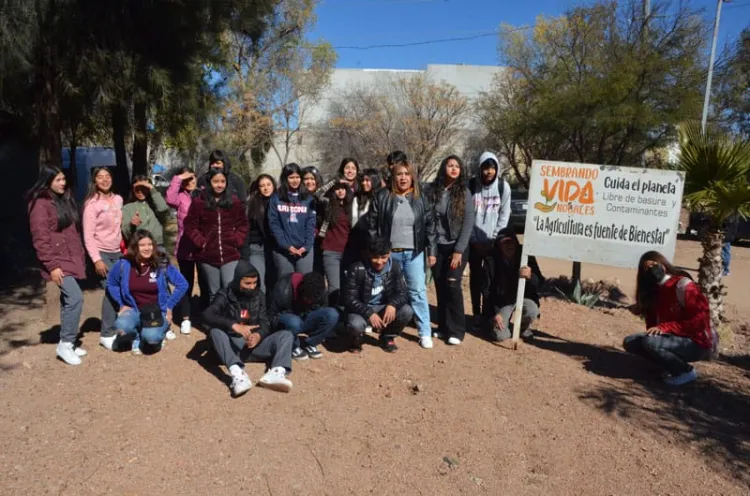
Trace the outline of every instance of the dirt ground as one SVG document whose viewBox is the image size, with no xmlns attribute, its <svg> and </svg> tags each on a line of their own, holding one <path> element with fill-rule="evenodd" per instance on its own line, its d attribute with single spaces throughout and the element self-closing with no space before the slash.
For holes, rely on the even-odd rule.
<svg viewBox="0 0 750 496">
<path fill-rule="evenodd" d="M 25 287 L 0 302 L 0 475 L 0 494 L 224 494 L 283 495 L 414 494 L 737 495 L 750 493 L 750 351 L 736 345 L 719 361 L 698 364 L 699 382 L 674 391 L 661 385 L 656 372 L 639 359 L 623 353 L 620 344 L 625 335 L 642 329 L 638 321 L 623 310 L 589 309 L 546 297 L 536 340 L 514 352 L 507 343 L 497 345 L 470 335 L 459 348 L 437 343 L 433 350 L 420 349 L 411 328 L 394 356 L 368 345 L 360 356 L 329 350 L 321 360 L 295 363 L 293 391 L 287 395 L 255 388 L 239 400 L 230 398 L 225 378 L 200 331 L 168 343 L 161 354 L 138 357 L 99 348 L 97 332 L 85 332 L 82 342 L 90 353 L 81 367 L 69 367 L 54 359 L 55 329 L 44 324 L 41 287 Z M 735 248 L 727 300 L 740 342 L 747 337 L 750 306 L 745 294 L 750 268 L 750 248 Z M 625 292 L 632 294 L 632 271 L 584 265 L 584 278 L 619 278 Z M 99 290 L 86 292 L 84 330 L 96 329 L 101 295 Z M 698 243 L 680 241 L 677 256 L 678 265 L 697 267 Z M 570 273 L 570 264 L 541 259 L 541 268 L 547 277 Z M 247 366 L 252 379 L 260 378 L 262 365 Z"/>
</svg>

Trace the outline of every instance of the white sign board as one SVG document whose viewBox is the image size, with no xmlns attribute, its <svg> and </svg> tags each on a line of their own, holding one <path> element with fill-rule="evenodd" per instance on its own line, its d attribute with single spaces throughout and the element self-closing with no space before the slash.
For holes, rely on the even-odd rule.
<svg viewBox="0 0 750 496">
<path fill-rule="evenodd" d="M 674 171 L 534 160 L 531 168 L 528 205 L 524 237 L 524 252 L 529 255 L 630 268 L 636 268 L 642 254 L 650 250 L 657 250 L 670 260 L 673 259 L 681 208 L 684 179 L 683 173 Z"/>
</svg>

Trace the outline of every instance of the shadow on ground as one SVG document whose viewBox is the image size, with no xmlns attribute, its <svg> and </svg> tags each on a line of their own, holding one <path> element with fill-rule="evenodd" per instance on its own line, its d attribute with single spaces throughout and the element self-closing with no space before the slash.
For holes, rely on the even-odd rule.
<svg viewBox="0 0 750 496">
<path fill-rule="evenodd" d="M 669 388 L 659 380 L 659 370 L 639 358 L 612 347 L 597 346 L 563 339 L 540 332 L 530 344 L 539 348 L 563 354 L 582 362 L 587 371 L 602 376 L 625 380 L 606 384 L 579 392 L 579 399 L 609 415 L 619 417 L 645 431 L 670 437 L 675 435 L 689 446 L 698 448 L 714 469 L 728 473 L 733 477 L 750 485 L 750 397 L 729 378 L 737 375 L 726 367 L 737 367 L 744 371 L 750 370 L 750 356 L 722 357 L 718 370 L 714 368 L 710 376 L 700 377 L 697 382 L 678 388 Z"/>
</svg>

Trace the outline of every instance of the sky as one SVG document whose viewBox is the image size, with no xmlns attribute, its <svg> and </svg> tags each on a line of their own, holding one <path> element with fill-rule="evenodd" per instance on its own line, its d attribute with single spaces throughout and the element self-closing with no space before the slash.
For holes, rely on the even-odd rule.
<svg viewBox="0 0 750 496">
<path fill-rule="evenodd" d="M 570 7 L 588 2 L 572 0 L 321 0 L 317 10 L 318 24 L 311 34 L 312 38 L 323 37 L 335 47 L 338 54 L 337 68 L 408 69 L 423 69 L 429 64 L 498 65 L 497 36 L 493 34 L 502 22 L 515 26 L 532 25 L 538 15 L 558 16 Z M 720 26 L 719 49 L 727 42 L 736 38 L 744 27 L 750 26 L 750 0 L 734 0 L 723 4 Z M 691 6 L 704 10 L 704 16 L 713 23 L 717 4 L 716 0 L 690 0 Z M 394 45 L 427 42 L 416 46 L 377 48 L 372 45 Z M 438 43 L 433 41 L 453 38 L 474 38 Z M 361 50 L 346 47 L 367 47 Z"/>
</svg>

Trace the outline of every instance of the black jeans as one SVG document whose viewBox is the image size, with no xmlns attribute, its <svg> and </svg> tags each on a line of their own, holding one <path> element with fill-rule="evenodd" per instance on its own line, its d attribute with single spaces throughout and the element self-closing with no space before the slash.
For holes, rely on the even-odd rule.
<svg viewBox="0 0 750 496">
<path fill-rule="evenodd" d="M 178 264 L 180 272 L 187 281 L 188 285 L 188 289 L 178 305 L 177 310 L 178 310 L 177 314 L 173 320 L 179 324 L 183 319 L 191 317 L 191 300 L 194 287 L 195 273 L 197 266 L 196 262 L 187 260 L 178 260 Z"/>
<path fill-rule="evenodd" d="M 454 250 L 455 244 L 449 245 L 438 245 L 437 262 L 432 269 L 437 297 L 438 331 L 447 339 L 453 336 L 463 341 L 466 329 L 462 285 L 462 279 L 467 261 L 467 253 L 462 254 L 461 263 L 455 269 L 451 268 L 451 261 Z"/>
<path fill-rule="evenodd" d="M 491 277 L 494 275 L 494 261 L 491 249 L 484 253 L 475 245 L 471 245 L 469 251 L 470 285 L 472 312 L 475 318 L 482 316 L 486 318 L 491 318 L 494 312 L 489 301 Z"/>
<path fill-rule="evenodd" d="M 678 375 L 690 371 L 693 367 L 688 363 L 701 360 L 707 356 L 708 351 L 702 348 L 689 338 L 667 334 L 655 335 L 649 335 L 645 333 L 638 333 L 625 337 L 623 347 L 627 352 L 638 355 L 665 368 L 671 375 Z"/>
</svg>

